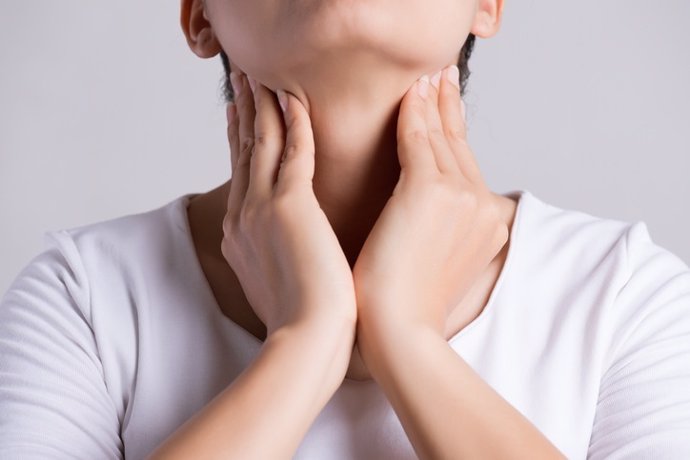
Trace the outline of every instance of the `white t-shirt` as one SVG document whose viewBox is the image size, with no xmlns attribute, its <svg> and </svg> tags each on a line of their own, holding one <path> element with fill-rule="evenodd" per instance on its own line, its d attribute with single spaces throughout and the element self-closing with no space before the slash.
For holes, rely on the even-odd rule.
<svg viewBox="0 0 690 460">
<path fill-rule="evenodd" d="M 256 357 L 262 342 L 221 313 L 196 256 L 185 209 L 192 194 L 186 194 L 157 209 L 66 230 L 45 232 L 47 247 L 22 269 L 0 302 L 0 459 L 142 459 L 224 388 Z M 569 458 L 690 458 L 690 268 L 679 257 L 652 242 L 645 224 L 606 219 L 546 204 L 525 189 L 507 193 L 519 199 L 507 260 L 483 312 L 471 323 L 448 341 L 451 347 Z M 294 457 L 300 459 L 409 459 L 417 457 L 394 412 L 376 382 L 345 380 L 315 421 Z"/>
</svg>

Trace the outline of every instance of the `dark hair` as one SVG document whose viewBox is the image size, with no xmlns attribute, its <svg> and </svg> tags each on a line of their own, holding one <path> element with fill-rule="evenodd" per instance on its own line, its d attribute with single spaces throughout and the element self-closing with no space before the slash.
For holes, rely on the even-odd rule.
<svg viewBox="0 0 690 460">
<path fill-rule="evenodd" d="M 475 34 L 469 34 L 461 50 L 457 64 L 460 72 L 459 81 L 461 95 L 464 95 L 466 89 L 467 81 L 471 73 L 468 66 L 468 62 L 473 50 L 475 41 Z M 222 91 L 226 102 L 234 101 L 234 95 L 229 76 L 231 70 L 227 54 L 222 49 L 220 55 L 225 73 L 222 85 Z"/>
</svg>

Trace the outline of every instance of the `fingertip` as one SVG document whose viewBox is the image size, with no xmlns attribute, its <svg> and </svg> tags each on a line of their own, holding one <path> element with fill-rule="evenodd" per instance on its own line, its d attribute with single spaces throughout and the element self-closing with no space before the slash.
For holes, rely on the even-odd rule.
<svg viewBox="0 0 690 460">
<path fill-rule="evenodd" d="M 428 75 L 424 74 L 416 83 L 417 87 L 417 93 L 421 98 L 426 99 L 429 93 L 430 80 Z"/>
<path fill-rule="evenodd" d="M 446 77 L 449 82 L 458 90 L 460 90 L 460 85 L 459 80 L 460 74 L 458 66 L 455 64 L 448 67 L 446 71 Z"/>
<path fill-rule="evenodd" d="M 436 73 L 432 76 L 430 82 L 431 80 L 432 87 L 433 85 L 436 90 L 436 91 L 440 92 L 441 84 L 440 85 L 441 82 L 442 70 Z"/>
<path fill-rule="evenodd" d="M 279 103 L 284 114 L 287 112 L 288 104 L 288 97 L 285 91 L 281 89 L 279 89 L 276 91 Z"/>
<path fill-rule="evenodd" d="M 414 82 L 402 99 L 400 106 L 400 110 L 401 114 L 415 114 L 423 117 L 426 111 L 429 97 L 429 89 L 431 85 L 428 75 L 424 75 Z"/>
</svg>

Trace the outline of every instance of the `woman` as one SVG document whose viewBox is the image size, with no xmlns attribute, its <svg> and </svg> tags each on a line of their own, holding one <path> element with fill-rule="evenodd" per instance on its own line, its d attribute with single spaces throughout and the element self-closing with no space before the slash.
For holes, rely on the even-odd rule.
<svg viewBox="0 0 690 460">
<path fill-rule="evenodd" d="M 167 458 L 301 458 L 682 457 L 690 451 L 690 268 L 678 258 L 652 242 L 644 224 L 608 220 L 547 205 L 525 190 L 499 195 L 488 190 L 467 143 L 461 99 L 473 37 L 489 38 L 498 31 L 503 7 L 501 0 L 376 3 L 183 0 L 181 22 L 191 49 L 202 58 L 222 54 L 233 83 L 227 115 L 233 179 L 205 194 L 187 194 L 154 211 L 49 234 L 54 244 L 24 269 L 0 303 L 0 457 Z"/>
</svg>

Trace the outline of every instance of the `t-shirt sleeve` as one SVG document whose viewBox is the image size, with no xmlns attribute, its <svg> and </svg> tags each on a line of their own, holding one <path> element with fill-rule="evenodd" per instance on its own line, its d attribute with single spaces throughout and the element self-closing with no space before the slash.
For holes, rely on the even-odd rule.
<svg viewBox="0 0 690 460">
<path fill-rule="evenodd" d="M 96 341 L 90 325 L 89 286 L 77 248 L 67 231 L 46 232 L 46 240 L 54 243 L 35 257 L 22 269 L 0 301 L 0 458 L 5 460 L 66 458 L 75 459 L 123 459 L 123 448 L 120 436 L 120 424 L 115 407 L 107 391 Z"/>
<path fill-rule="evenodd" d="M 665 459 L 690 458 L 690 269 L 679 257 L 652 242 L 644 222 L 637 222 L 630 227 L 627 236 L 628 280 L 620 290 L 613 304 L 612 319 L 613 336 L 611 351 L 603 374 L 587 458 L 596 459 Z"/>
</svg>

